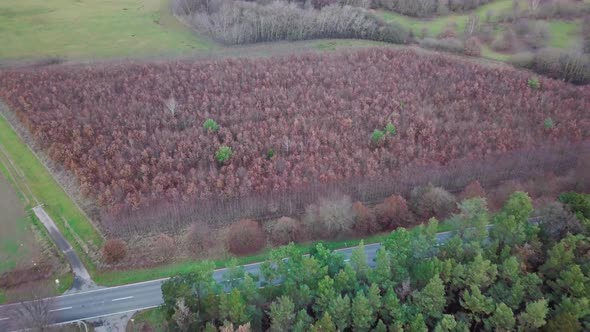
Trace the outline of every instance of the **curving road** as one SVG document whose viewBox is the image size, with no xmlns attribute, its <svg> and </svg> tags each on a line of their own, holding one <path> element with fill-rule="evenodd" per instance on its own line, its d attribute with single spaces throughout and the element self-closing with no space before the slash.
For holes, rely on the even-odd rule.
<svg viewBox="0 0 590 332">
<path fill-rule="evenodd" d="M 169 278 L 106 288 L 97 289 L 64 295 L 52 298 L 46 299 L 51 317 L 51 321 L 55 324 L 60 324 L 102 317 L 156 307 L 163 303 L 161 288 L 161 283 Z M 0 306 L 0 331 L 11 331 L 18 328 L 18 311 L 20 304 Z M 376 244 L 364 245 L 369 264 L 373 267 L 375 255 L 382 244 Z M 245 272 L 255 275 L 259 275 L 261 263 L 243 265 Z M 224 281 L 224 275 L 228 269 L 219 269 L 214 272 L 214 279 L 220 283 Z M 452 236 L 452 232 L 437 233 L 437 239 L 439 243 L 445 242 Z M 346 262 L 350 259 L 354 247 L 336 250 L 344 255 Z"/>
</svg>

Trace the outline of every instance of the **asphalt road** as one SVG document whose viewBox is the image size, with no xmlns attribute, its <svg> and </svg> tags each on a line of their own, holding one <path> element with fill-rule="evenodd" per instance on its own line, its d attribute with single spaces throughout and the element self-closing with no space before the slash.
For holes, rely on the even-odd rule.
<svg viewBox="0 0 590 332">
<path fill-rule="evenodd" d="M 47 299 L 51 316 L 51 321 L 56 324 L 85 320 L 140 310 L 159 306 L 163 302 L 160 284 L 168 278 L 120 286 L 99 289 L 69 294 Z M 18 317 L 17 310 L 21 304 L 0 306 L 0 331 L 10 331 L 18 328 Z M 376 253 L 381 243 L 365 245 L 365 251 L 369 262 L 372 267 Z M 255 275 L 259 274 L 262 263 L 244 265 L 245 272 Z M 227 269 L 219 269 L 214 272 L 215 281 L 222 282 Z M 437 233 L 437 241 L 444 242 L 452 236 L 452 232 Z M 346 261 L 350 259 L 354 247 L 336 250 L 344 255 Z"/>
<path fill-rule="evenodd" d="M 95 287 L 94 283 L 92 282 L 91 277 L 77 254 L 59 230 L 53 221 L 42 207 L 40 204 L 32 209 L 36 216 L 47 230 L 51 238 L 58 248 L 64 255 L 71 267 L 74 275 L 74 280 L 72 286 L 72 291 L 81 291 Z"/>
</svg>

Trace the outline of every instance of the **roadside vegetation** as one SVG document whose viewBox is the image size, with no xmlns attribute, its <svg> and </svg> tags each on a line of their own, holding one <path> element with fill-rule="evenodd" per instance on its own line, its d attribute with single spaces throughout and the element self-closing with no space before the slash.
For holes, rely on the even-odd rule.
<svg viewBox="0 0 590 332">
<path fill-rule="evenodd" d="M 212 278 L 214 265 L 205 261 L 192 273 L 176 276 L 162 285 L 164 303 L 161 308 L 142 317 L 166 316 L 168 329 L 189 330 L 197 329 L 229 331 L 242 330 L 346 331 L 429 330 L 562 330 L 565 325 L 576 331 L 590 328 L 587 312 L 588 292 L 588 257 L 584 254 L 590 244 L 589 195 L 569 193 L 560 196 L 560 202 L 552 202 L 538 212 L 540 217 L 532 219 L 534 209 L 530 198 L 525 192 L 514 192 L 499 212 L 493 216 L 487 211 L 485 198 L 474 198 L 463 201 L 459 206 L 459 211 L 447 220 L 457 225 L 455 237 L 438 246 L 436 238 L 438 223 L 436 219 L 410 230 L 398 228 L 385 238 L 374 262 L 368 262 L 362 241 L 347 264 L 342 256 L 318 244 L 309 257 L 305 257 L 293 246 L 282 247 L 272 252 L 270 261 L 264 264 L 260 277 L 247 274 L 239 266 L 228 270 L 226 285 L 217 284 Z M 488 232 L 485 227 L 492 219 L 496 225 Z"/>
<path fill-rule="evenodd" d="M 41 162 L 15 132 L 5 117 L 0 116 L 0 141 L 5 158 L 5 162 L 16 168 L 11 174 L 16 176 L 11 178 L 15 183 L 15 187 L 19 189 L 19 193 L 27 203 L 27 208 L 31 208 L 39 204 L 44 204 L 44 208 L 52 218 L 71 245 L 75 248 L 89 270 L 93 270 L 94 264 L 89 254 L 92 248 L 99 248 L 102 244 L 103 238 L 83 213 L 72 201 Z"/>
<path fill-rule="evenodd" d="M 60 279 L 60 287 L 69 288 L 72 282 L 67 265 L 61 257 L 43 228 L 29 210 L 34 204 L 25 194 L 29 189 L 22 181 L 22 173 L 9 158 L 4 146 L 0 143 L 0 212 L 0 265 L 0 304 L 22 298 L 23 293 L 30 287 L 42 287 L 46 289 L 55 290 L 54 279 Z"/>
</svg>

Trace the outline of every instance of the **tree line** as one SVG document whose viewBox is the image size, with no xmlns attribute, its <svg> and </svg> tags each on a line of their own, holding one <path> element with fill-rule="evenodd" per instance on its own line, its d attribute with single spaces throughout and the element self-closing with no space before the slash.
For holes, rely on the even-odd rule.
<svg viewBox="0 0 590 332">
<path fill-rule="evenodd" d="M 270 261 L 263 264 L 260 276 L 252 276 L 234 264 L 228 268 L 222 285 L 212 279 L 214 264 L 205 261 L 192 272 L 174 277 L 162 285 L 164 303 L 160 309 L 166 315 L 170 330 L 240 331 L 259 330 L 282 331 L 462 331 L 485 330 L 508 331 L 516 330 L 579 331 L 590 328 L 590 260 L 587 254 L 590 247 L 590 194 L 565 193 L 545 211 L 542 217 L 529 222 L 533 209 L 530 198 L 523 192 L 514 192 L 495 216 L 488 213 L 485 199 L 475 198 L 463 201 L 459 206 L 459 211 L 446 220 L 455 227 L 455 236 L 440 244 L 436 236 L 439 224 L 436 219 L 410 230 L 398 228 L 383 241 L 374 262 L 368 262 L 362 241 L 347 263 L 341 254 L 330 251 L 320 243 L 305 257 L 292 245 L 272 251 Z M 485 228 L 490 222 L 495 226 L 488 232 Z"/>
</svg>

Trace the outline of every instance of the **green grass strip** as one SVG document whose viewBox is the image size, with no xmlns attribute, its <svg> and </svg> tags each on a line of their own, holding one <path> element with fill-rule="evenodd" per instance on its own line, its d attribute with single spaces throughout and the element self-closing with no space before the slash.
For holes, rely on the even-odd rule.
<svg viewBox="0 0 590 332">
<path fill-rule="evenodd" d="M 4 117 L 0 117 L 0 143 L 12 162 L 18 167 L 33 195 L 43 204 L 45 209 L 55 222 L 62 233 L 78 253 L 91 273 L 94 267 L 90 259 L 78 245 L 73 235 L 64 224 L 61 215 L 65 218 L 74 232 L 86 243 L 99 248 L 104 240 L 99 233 L 78 207 L 72 201 L 28 147 L 23 143 Z M 33 197 L 29 197 L 30 201 L 34 201 Z"/>
</svg>

